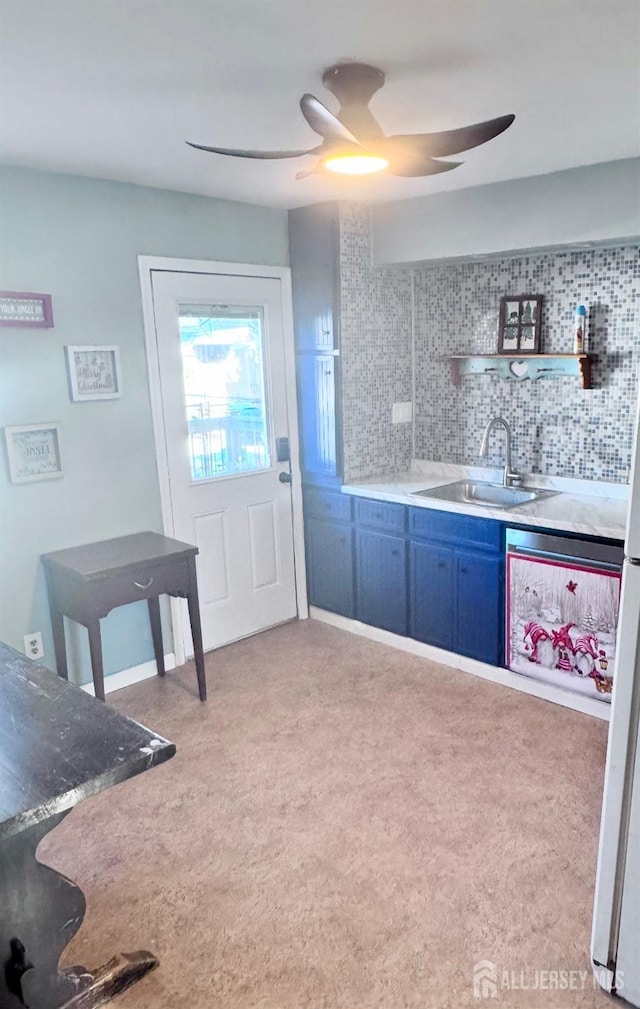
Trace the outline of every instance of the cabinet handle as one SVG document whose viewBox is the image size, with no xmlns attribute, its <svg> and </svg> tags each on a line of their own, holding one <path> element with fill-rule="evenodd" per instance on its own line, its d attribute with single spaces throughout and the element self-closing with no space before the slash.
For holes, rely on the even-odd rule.
<svg viewBox="0 0 640 1009">
<path fill-rule="evenodd" d="M 134 581 L 134 586 L 140 589 L 145 590 L 149 588 L 152 584 L 154 579 L 151 576 L 148 581 L 144 584 Z"/>
<path fill-rule="evenodd" d="M 392 555 L 397 557 L 400 556 L 400 552 L 399 549 L 394 549 L 391 551 Z"/>
<path fill-rule="evenodd" d="M 447 566 L 447 562 L 443 560 L 442 560 L 438 562 L 438 568 L 444 568 Z"/>
<path fill-rule="evenodd" d="M 468 574 L 468 569 L 465 567 L 460 567 L 459 570 L 461 574 Z"/>
</svg>

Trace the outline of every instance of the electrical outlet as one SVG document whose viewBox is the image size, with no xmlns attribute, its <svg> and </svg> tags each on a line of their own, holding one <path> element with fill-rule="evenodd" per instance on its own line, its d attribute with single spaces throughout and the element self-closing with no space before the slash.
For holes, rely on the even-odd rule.
<svg viewBox="0 0 640 1009">
<path fill-rule="evenodd" d="M 24 649 L 26 656 L 33 660 L 44 658 L 44 652 L 42 636 L 42 632 L 34 632 L 24 636 Z"/>
<path fill-rule="evenodd" d="M 410 423 L 412 419 L 412 401 L 407 401 L 403 402 L 395 402 L 392 406 L 392 424 L 406 423 Z"/>
</svg>

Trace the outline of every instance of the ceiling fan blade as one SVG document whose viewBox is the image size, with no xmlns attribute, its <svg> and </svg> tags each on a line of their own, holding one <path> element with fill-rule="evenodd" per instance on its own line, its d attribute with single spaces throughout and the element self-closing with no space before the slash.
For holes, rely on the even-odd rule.
<svg viewBox="0 0 640 1009">
<path fill-rule="evenodd" d="M 422 155 L 404 155 L 390 160 L 388 173 L 403 177 L 423 177 L 438 174 L 452 170 L 460 166 L 463 162 L 448 162 L 438 161 Z"/>
<path fill-rule="evenodd" d="M 230 156 L 253 159 L 257 159 L 272 160 L 294 158 L 317 152 L 320 148 L 315 148 L 308 150 L 278 151 L 264 151 L 220 148 L 196 144 L 188 141 L 186 143 L 193 148 L 207 152 Z"/>
<path fill-rule="evenodd" d="M 387 138 L 387 142 L 391 145 L 417 150 L 430 157 L 445 157 L 457 154 L 490 141 L 506 130 L 515 121 L 515 115 L 507 115 L 488 121 L 457 129 L 435 133 L 395 135 Z"/>
<path fill-rule="evenodd" d="M 303 115 L 309 126 L 329 143 L 344 142 L 359 144 L 358 140 L 347 127 L 316 98 L 312 94 L 305 93 L 300 100 L 300 107 Z"/>
<path fill-rule="evenodd" d="M 300 180 L 305 179 L 322 172 L 322 167 L 321 163 L 318 163 L 311 169 L 297 172 L 295 176 L 296 180 Z"/>
</svg>

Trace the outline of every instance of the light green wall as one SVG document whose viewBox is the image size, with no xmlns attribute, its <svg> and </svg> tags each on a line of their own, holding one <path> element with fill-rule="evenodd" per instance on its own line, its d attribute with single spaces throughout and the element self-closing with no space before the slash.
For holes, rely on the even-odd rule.
<svg viewBox="0 0 640 1009">
<path fill-rule="evenodd" d="M 0 328 L 0 426 L 48 421 L 62 423 L 63 479 L 20 485 L 10 484 L 4 448 L 0 468 L 0 639 L 22 650 L 25 633 L 43 630 L 46 665 L 55 668 L 43 573 L 38 558 L 43 552 L 146 529 L 162 531 L 147 376 L 137 258 L 141 254 L 274 265 L 288 265 L 287 217 L 285 211 L 91 179 L 15 168 L 0 168 L 0 290 L 51 292 L 55 326 L 49 330 Z M 117 344 L 120 348 L 124 396 L 119 401 L 70 403 L 63 348 L 65 344 Z M 146 661 L 153 656 L 146 604 L 140 603 L 113 611 L 103 622 L 104 667 L 108 674 Z M 87 681 L 89 665 L 84 631 L 74 627 L 68 639 L 73 678 Z"/>
<path fill-rule="evenodd" d="M 373 254 L 376 265 L 503 254 L 520 250 L 556 248 L 570 244 L 605 243 L 618 245 L 637 240 L 640 235 L 640 157 L 574 168 L 563 171 L 445 192 L 373 207 Z"/>
</svg>

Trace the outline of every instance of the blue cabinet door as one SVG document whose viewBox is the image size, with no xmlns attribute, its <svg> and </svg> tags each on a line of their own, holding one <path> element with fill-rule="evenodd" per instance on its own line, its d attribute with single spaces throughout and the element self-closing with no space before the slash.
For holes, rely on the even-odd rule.
<svg viewBox="0 0 640 1009">
<path fill-rule="evenodd" d="M 402 635 L 407 635 L 406 545 L 404 537 L 369 531 L 358 528 L 356 532 L 356 615 L 358 619 L 368 624 Z"/>
<path fill-rule="evenodd" d="M 501 662 L 503 629 L 501 615 L 503 564 L 501 556 L 490 556 L 472 552 L 457 551 L 455 556 L 456 610 L 455 652 L 498 666 Z"/>
<path fill-rule="evenodd" d="M 339 359 L 331 355 L 314 354 L 297 356 L 297 370 L 301 447 L 301 463 L 304 473 L 311 476 L 336 476 L 340 471 L 340 436 L 336 402 L 337 374 L 339 367 Z"/>
<path fill-rule="evenodd" d="M 410 637 L 449 650 L 454 650 L 455 608 L 454 552 L 449 548 L 424 542 L 412 541 L 410 545 Z"/>
<path fill-rule="evenodd" d="M 340 287 L 339 267 L 340 257 L 340 236 L 339 203 L 333 202 L 329 204 L 316 204 L 289 211 L 289 237 L 294 319 L 297 351 L 329 351 L 339 347 L 338 318 L 338 295 Z"/>
<path fill-rule="evenodd" d="M 306 523 L 306 540 L 309 604 L 352 618 L 354 614 L 353 541 L 353 532 L 350 524 L 326 521 L 307 516 Z"/>
</svg>

